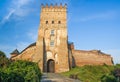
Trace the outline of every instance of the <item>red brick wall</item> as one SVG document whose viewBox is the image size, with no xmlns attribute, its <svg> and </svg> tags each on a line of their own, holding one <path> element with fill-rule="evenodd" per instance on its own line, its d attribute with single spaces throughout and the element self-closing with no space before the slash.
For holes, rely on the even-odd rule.
<svg viewBox="0 0 120 82">
<path fill-rule="evenodd" d="M 112 58 L 111 56 L 103 53 L 99 53 L 99 51 L 87 51 L 77 50 L 73 50 L 73 55 L 75 62 L 76 66 L 90 65 L 101 65 L 105 64 L 109 65 L 113 65 Z"/>
</svg>

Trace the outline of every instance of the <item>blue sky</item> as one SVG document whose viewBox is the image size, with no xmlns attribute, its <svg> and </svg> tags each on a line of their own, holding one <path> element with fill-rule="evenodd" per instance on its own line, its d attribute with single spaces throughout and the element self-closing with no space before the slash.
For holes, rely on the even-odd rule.
<svg viewBox="0 0 120 82">
<path fill-rule="evenodd" d="M 51 4 L 51 3 L 55 4 L 56 3 L 60 4 L 61 2 L 64 3 L 62 4 L 67 3 L 68 7 L 68 31 L 69 41 L 70 41 L 74 42 L 75 46 L 76 49 L 87 50 L 91 50 L 95 49 L 103 51 L 105 53 L 111 54 L 111 55 L 114 59 L 115 64 L 116 63 L 120 63 L 120 15 L 120 0 L 0 0 L 0 50 L 4 51 L 7 55 L 9 58 L 10 56 L 9 52 L 10 53 L 16 48 L 20 51 L 22 50 L 30 44 L 36 41 L 37 39 L 38 29 L 40 21 L 40 7 L 41 3 L 46 4 L 46 3 Z"/>
</svg>

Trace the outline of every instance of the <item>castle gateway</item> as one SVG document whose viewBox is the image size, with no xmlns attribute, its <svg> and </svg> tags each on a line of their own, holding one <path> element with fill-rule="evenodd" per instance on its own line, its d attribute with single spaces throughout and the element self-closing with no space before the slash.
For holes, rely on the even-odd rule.
<svg viewBox="0 0 120 82">
<path fill-rule="evenodd" d="M 46 6 L 42 5 L 41 7 L 40 24 L 39 30 L 38 33 L 38 38 L 36 42 L 32 44 L 31 44 L 20 53 L 19 53 L 17 49 L 11 53 L 11 59 L 14 60 L 26 60 L 38 63 L 38 64 L 40 68 L 43 72 L 57 72 L 55 73 L 69 71 L 70 69 L 71 68 L 76 66 L 91 65 L 101 65 L 105 64 L 109 65 L 113 65 L 112 58 L 110 55 L 104 53 L 99 50 L 93 50 L 89 51 L 81 50 L 75 50 L 74 47 L 73 43 L 69 43 L 68 41 L 67 28 L 67 5 L 62 6 L 62 3 L 60 6 L 56 5 L 55 6 L 49 5 L 51 6 L 45 5 Z"/>
</svg>

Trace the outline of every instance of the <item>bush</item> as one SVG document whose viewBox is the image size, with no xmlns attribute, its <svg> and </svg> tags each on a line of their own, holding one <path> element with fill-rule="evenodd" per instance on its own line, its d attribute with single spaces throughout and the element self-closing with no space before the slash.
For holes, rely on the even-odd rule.
<svg viewBox="0 0 120 82">
<path fill-rule="evenodd" d="M 0 82 L 40 82 L 41 76 L 41 72 L 37 64 L 32 62 L 19 60 L 17 61 L 13 61 L 13 62 L 9 60 L 6 56 L 4 52 L 0 51 Z"/>
<path fill-rule="evenodd" d="M 116 82 L 116 78 L 112 75 L 109 74 L 107 75 L 108 74 L 104 75 L 101 77 L 101 82 Z"/>
<path fill-rule="evenodd" d="M 40 82 L 41 77 L 41 73 L 39 68 L 37 64 L 32 62 L 27 61 L 23 61 L 19 60 L 20 61 L 15 61 L 11 63 L 8 67 L 9 68 L 3 69 L 1 69 L 0 74 L 0 82 Z M 5 72 L 2 72 L 3 71 Z"/>
<path fill-rule="evenodd" d="M 6 56 L 4 52 L 0 51 L 0 66 L 1 68 L 4 67 L 8 66 L 9 62 L 9 60 Z"/>
<path fill-rule="evenodd" d="M 6 56 L 4 52 L 0 51 L 0 82 L 40 82 L 41 76 L 41 72 L 37 64 L 32 62 L 19 60 L 17 61 L 13 61 L 13 62 L 9 60 Z"/>
<path fill-rule="evenodd" d="M 6 57 L 5 53 L 1 51 L 0 52 L 0 57 Z"/>
</svg>

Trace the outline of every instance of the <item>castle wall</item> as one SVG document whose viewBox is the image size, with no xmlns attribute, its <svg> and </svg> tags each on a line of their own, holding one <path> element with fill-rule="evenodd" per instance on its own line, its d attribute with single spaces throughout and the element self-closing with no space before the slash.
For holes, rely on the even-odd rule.
<svg viewBox="0 0 120 82">
<path fill-rule="evenodd" d="M 112 58 L 110 55 L 105 54 L 101 53 L 98 51 L 87 51 L 79 50 L 75 50 L 73 51 L 73 55 L 75 62 L 76 66 L 80 66 L 89 65 L 101 65 L 105 64 L 109 65 L 113 65 Z"/>
<path fill-rule="evenodd" d="M 36 46 L 31 46 L 33 47 L 30 47 L 24 50 L 22 53 L 17 56 L 11 59 L 14 60 L 24 60 L 33 61 L 32 58 L 35 54 L 36 50 Z"/>
</svg>

